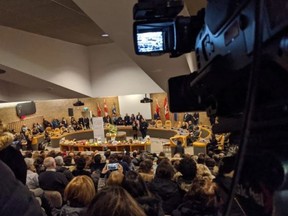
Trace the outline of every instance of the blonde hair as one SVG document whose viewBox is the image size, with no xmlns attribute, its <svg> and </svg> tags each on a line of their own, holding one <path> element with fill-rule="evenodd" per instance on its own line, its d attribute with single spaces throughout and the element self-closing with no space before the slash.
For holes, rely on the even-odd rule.
<svg viewBox="0 0 288 216">
<path fill-rule="evenodd" d="M 107 180 L 107 184 L 108 186 L 115 185 L 115 186 L 117 185 L 121 185 L 123 181 L 124 177 L 123 173 L 122 173 L 118 171 L 112 171 Z"/>
<path fill-rule="evenodd" d="M 92 200 L 96 194 L 94 183 L 90 177 L 84 175 L 80 175 L 73 178 L 66 187 L 64 191 L 64 200 L 69 201 L 71 207 L 72 206 L 73 208 L 73 204 L 81 205 L 84 207 L 88 205 Z"/>
<path fill-rule="evenodd" d="M 9 146 L 12 142 L 14 138 L 13 134 L 9 133 L 5 124 L 4 125 L 0 119 L 0 151 L 4 149 Z"/>
</svg>

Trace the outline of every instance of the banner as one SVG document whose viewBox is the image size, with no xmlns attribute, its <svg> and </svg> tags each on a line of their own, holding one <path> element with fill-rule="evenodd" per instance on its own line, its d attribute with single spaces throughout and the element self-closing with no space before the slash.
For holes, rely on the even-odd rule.
<svg viewBox="0 0 288 216">
<path fill-rule="evenodd" d="M 100 141 L 100 139 L 102 143 L 103 142 L 105 141 L 104 126 L 103 119 L 102 117 L 93 117 L 92 120 L 93 125 L 92 126 L 93 130 L 94 140 Z"/>
</svg>

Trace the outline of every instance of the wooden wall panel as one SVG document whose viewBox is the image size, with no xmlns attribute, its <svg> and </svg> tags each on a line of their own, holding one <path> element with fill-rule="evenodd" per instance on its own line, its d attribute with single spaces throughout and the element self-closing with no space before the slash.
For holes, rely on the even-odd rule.
<svg viewBox="0 0 288 216">
<path fill-rule="evenodd" d="M 102 112 L 102 117 L 104 114 L 104 101 L 105 99 L 108 109 L 109 115 L 112 116 L 112 108 L 114 104 L 118 115 L 120 111 L 119 108 L 118 96 L 114 97 L 98 98 L 79 98 L 86 105 L 78 107 L 72 105 L 78 100 L 76 99 L 46 100 L 47 101 L 35 101 L 36 107 L 36 113 L 32 115 L 28 116 L 22 121 L 16 114 L 16 110 L 15 106 L 11 107 L 0 108 L 0 118 L 2 122 L 7 124 L 9 128 L 13 128 L 17 131 L 19 131 L 22 125 L 25 124 L 29 127 L 31 127 L 33 123 L 43 123 L 43 117 L 50 121 L 54 118 L 58 118 L 60 121 L 63 117 L 69 120 L 70 118 L 68 112 L 68 108 L 73 108 L 74 117 L 77 119 L 82 116 L 86 114 L 83 110 L 84 107 L 86 107 L 91 111 L 93 115 L 97 116 L 97 106 L 98 102 Z M 165 119 L 164 112 L 164 100 L 167 95 L 166 93 L 156 93 L 150 95 L 153 100 L 153 103 L 151 103 L 151 116 L 153 117 L 156 107 L 157 99 L 160 106 L 160 117 L 164 124 Z M 200 124 L 210 125 L 209 119 L 207 117 L 205 112 L 200 112 Z M 176 125 L 176 122 L 174 120 L 174 114 L 170 112 L 170 118 L 172 121 L 172 126 Z M 177 113 L 178 121 L 182 121 L 184 113 Z"/>
</svg>

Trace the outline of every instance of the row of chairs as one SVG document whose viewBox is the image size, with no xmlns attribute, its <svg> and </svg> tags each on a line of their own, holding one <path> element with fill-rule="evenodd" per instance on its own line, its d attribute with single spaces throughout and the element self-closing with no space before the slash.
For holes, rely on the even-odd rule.
<svg viewBox="0 0 288 216">
<path fill-rule="evenodd" d="M 163 120 L 157 120 L 156 123 L 156 128 L 162 128 L 163 127 L 167 129 L 171 129 L 172 128 L 172 124 L 171 120 L 165 120 L 164 125 L 162 121 Z"/>
</svg>

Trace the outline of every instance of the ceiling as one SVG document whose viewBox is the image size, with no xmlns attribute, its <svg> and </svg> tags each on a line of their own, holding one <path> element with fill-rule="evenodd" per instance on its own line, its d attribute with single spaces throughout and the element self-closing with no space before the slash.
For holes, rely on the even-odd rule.
<svg viewBox="0 0 288 216">
<path fill-rule="evenodd" d="M 148 58 L 135 55 L 131 43 L 127 38 L 131 38 L 131 33 L 130 29 L 133 22 L 131 18 L 132 8 L 136 1 L 104 0 L 24 0 L 0 0 L 0 26 L 3 26 L 53 38 L 69 42 L 86 46 L 115 43 L 150 77 L 165 91 L 167 90 L 167 82 L 168 78 L 185 73 L 189 73 L 188 60 L 190 59 L 184 56 L 167 61 L 170 57 Z M 11 89 L 13 85 L 18 85 L 28 89 L 48 94 L 50 90 L 57 89 L 56 98 L 74 98 L 85 97 L 85 95 L 41 79 L 34 77 L 0 64 L 0 68 L 10 73 L 0 74 L 0 85 L 7 87 L 7 89 Z M 205 6 L 206 0 L 185 0 L 185 10 L 186 14 L 194 15 L 201 8 Z M 1 102 L 9 102 L 17 99 L 17 97 L 10 96 Z M 103 33 L 108 33 L 110 37 L 103 37 Z"/>
</svg>

